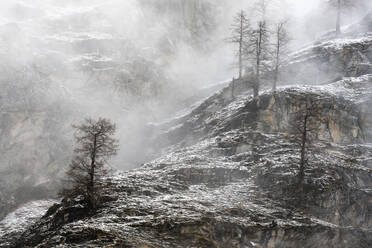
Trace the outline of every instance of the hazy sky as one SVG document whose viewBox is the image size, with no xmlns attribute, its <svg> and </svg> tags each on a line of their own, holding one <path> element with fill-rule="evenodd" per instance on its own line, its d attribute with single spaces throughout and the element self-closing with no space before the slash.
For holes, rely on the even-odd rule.
<svg viewBox="0 0 372 248">
<path fill-rule="evenodd" d="M 293 5 L 293 7 L 296 11 L 294 13 L 295 15 L 300 16 L 308 13 L 318 6 L 318 5 L 321 0 L 288 0 L 289 3 Z"/>
<path fill-rule="evenodd" d="M 218 5 L 212 16 L 218 18 L 216 31 L 210 34 L 211 50 L 203 53 L 194 49 L 180 38 L 173 37 L 178 28 L 173 25 L 172 21 L 168 22 L 165 13 L 151 13 L 139 8 L 138 0 L 17 0 L 0 0 L 0 23 L 5 23 L 1 30 L 9 41 L 7 45 L 14 47 L 14 58 L 34 61 L 38 54 L 46 54 L 48 61 L 38 60 L 51 66 L 50 54 L 55 55 L 56 71 L 61 73 L 55 77 L 57 81 L 67 88 L 86 82 L 85 74 L 81 75 L 76 72 L 75 64 L 68 63 L 82 58 L 85 53 L 107 50 L 117 51 L 122 45 L 109 47 L 123 38 L 131 41 L 136 49 L 131 50 L 136 56 L 141 52 L 149 55 L 153 48 L 156 59 L 150 60 L 161 65 L 164 71 L 171 80 L 173 89 L 178 95 L 196 94 L 199 89 L 207 85 L 229 80 L 236 75 L 236 70 L 232 65 L 237 62 L 234 53 L 234 47 L 226 41 L 231 31 L 231 24 L 234 16 L 239 10 L 243 9 L 249 12 L 248 6 L 253 4 L 254 0 L 200 0 Z M 271 24 L 283 17 L 290 17 L 291 32 L 296 48 L 315 40 L 318 35 L 333 28 L 335 21 L 331 12 L 323 11 L 327 7 L 318 5 L 327 0 L 273 0 L 278 6 L 270 13 Z M 121 106 L 114 105 L 112 97 L 97 97 L 96 109 L 111 109 L 114 116 L 122 117 Z M 159 45 L 169 42 L 174 50 L 171 55 L 160 53 L 156 54 Z M 79 99 L 81 105 L 91 106 L 91 99 L 73 95 L 75 99 Z M 105 40 L 108 36 L 108 41 L 98 49 L 90 40 L 97 40 L 97 44 L 101 44 L 100 40 Z M 84 39 L 88 40 L 87 45 L 76 48 L 79 42 Z M 138 113 L 139 118 L 149 115 Z M 148 3 L 156 3 L 157 0 L 148 0 Z M 343 25 L 351 22 L 343 19 Z M 167 109 L 159 112 L 169 113 Z M 115 38 L 110 42 L 110 36 Z M 176 46 L 174 41 L 180 41 Z M 110 59 L 110 54 L 104 59 Z M 3 49 L 9 51 L 8 46 Z M 361 14 L 354 17 L 360 18 Z"/>
</svg>

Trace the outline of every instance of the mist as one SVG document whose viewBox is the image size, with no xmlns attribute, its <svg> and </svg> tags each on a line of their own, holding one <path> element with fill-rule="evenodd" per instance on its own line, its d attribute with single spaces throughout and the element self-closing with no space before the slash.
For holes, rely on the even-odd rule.
<svg viewBox="0 0 372 248">
<path fill-rule="evenodd" d="M 120 153 L 109 163 L 113 168 L 123 170 L 134 169 L 153 157 L 147 153 L 149 139 L 153 134 L 152 127 L 173 117 L 191 110 L 191 105 L 208 97 L 217 89 L 227 86 L 230 80 L 238 75 L 235 66 L 235 46 L 226 40 L 230 35 L 233 18 L 238 11 L 245 10 L 254 24 L 259 18 L 255 12 L 255 1 L 229 0 L 194 0 L 190 1 L 174 0 L 105 0 L 71 0 L 67 1 L 49 0 L 22 1 L 18 0 L 5 0 L 0 2 L 0 56 L 3 61 L 1 70 L 3 129 L 3 156 L 0 168 L 4 175 L 13 175 L 2 181 L 12 189 L 18 184 L 38 185 L 51 179 L 62 177 L 71 157 L 74 145 L 72 124 L 80 123 L 86 117 L 103 117 L 112 119 L 117 125 L 117 135 L 120 142 Z M 309 1 L 305 0 L 273 0 L 267 14 L 270 26 L 283 19 L 288 20 L 291 37 L 291 51 L 309 44 L 334 28 L 334 13 L 325 8 L 322 0 Z M 369 8 L 361 7 L 344 14 L 343 25 L 349 25 L 358 20 Z M 370 7 L 371 3 L 364 1 Z"/>
<path fill-rule="evenodd" d="M 372 0 L 343 0 L 350 7 L 340 6 L 333 0 L 1 0 L 0 5 L 0 192 L 0 246 L 15 243 L 14 247 L 33 246 L 53 247 L 57 243 L 100 246 L 118 245 L 182 247 L 186 245 L 201 247 L 270 246 L 287 247 L 363 244 L 370 233 L 371 172 L 372 122 L 370 110 L 372 90 Z M 89 119 L 100 120 L 107 128 L 100 133 L 102 152 L 97 156 L 97 135 L 92 133 L 92 126 L 78 129 Z M 341 31 L 337 21 L 337 14 L 341 15 Z"/>
</svg>

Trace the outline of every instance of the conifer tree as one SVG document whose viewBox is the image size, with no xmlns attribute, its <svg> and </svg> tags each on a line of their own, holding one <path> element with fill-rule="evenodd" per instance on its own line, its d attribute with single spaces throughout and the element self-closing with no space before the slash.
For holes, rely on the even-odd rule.
<svg viewBox="0 0 372 248">
<path fill-rule="evenodd" d="M 263 62 L 268 58 L 270 50 L 269 43 L 269 31 L 265 21 L 260 21 L 256 29 L 253 29 L 250 36 L 250 40 L 246 48 L 246 53 L 249 58 L 251 62 L 252 67 L 254 68 L 255 78 L 253 85 L 254 97 L 257 98 L 259 94 L 260 85 L 261 79 L 261 75 L 263 67 Z"/>
<path fill-rule="evenodd" d="M 280 68 L 282 65 L 282 61 L 285 55 L 288 51 L 288 45 L 290 40 L 286 27 L 286 21 L 280 21 L 276 26 L 274 32 L 275 30 L 275 35 L 274 46 L 273 53 L 274 51 L 273 58 L 274 75 L 273 84 L 273 92 L 275 92 L 277 87 L 278 79 L 279 81 Z"/>
<path fill-rule="evenodd" d="M 113 137 L 115 133 L 116 127 L 110 120 L 102 118 L 96 120 L 88 118 L 82 124 L 73 126 L 76 130 L 75 138 L 76 140 L 76 147 L 74 151 L 74 156 L 69 166 L 67 173 L 67 180 L 69 183 L 69 187 L 64 188 L 60 193 L 61 196 L 66 197 L 74 197 L 80 195 L 82 195 L 88 208 L 92 209 L 96 208 L 100 200 L 102 188 L 103 187 L 102 180 L 107 173 L 106 164 L 108 159 L 113 156 L 116 155 L 118 147 L 118 141 Z"/>
<path fill-rule="evenodd" d="M 237 44 L 238 48 L 237 56 L 238 58 L 239 78 L 241 78 L 242 77 L 244 64 L 243 65 L 244 55 L 244 47 L 247 43 L 249 38 L 250 30 L 250 24 L 245 12 L 242 10 L 235 16 L 232 27 L 232 34 L 230 38 L 229 37 L 229 41 L 235 44 Z"/>
</svg>

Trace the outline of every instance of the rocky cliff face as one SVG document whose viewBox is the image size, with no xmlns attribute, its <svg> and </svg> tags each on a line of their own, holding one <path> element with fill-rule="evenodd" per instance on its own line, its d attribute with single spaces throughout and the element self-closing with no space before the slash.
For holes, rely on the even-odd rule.
<svg viewBox="0 0 372 248">
<path fill-rule="evenodd" d="M 301 87 L 283 87 L 274 95 L 268 92 L 261 95 L 258 103 L 248 94 L 243 94 L 228 102 L 223 91 L 209 99 L 193 112 L 183 118 L 181 125 L 168 130 L 160 139 L 177 137 L 168 148 L 169 153 L 136 170 L 117 173 L 107 179 L 106 202 L 94 213 L 87 213 L 77 200 L 65 201 L 50 208 L 44 217 L 15 240 L 16 233 L 0 238 L 0 244 L 5 247 L 99 247 L 265 247 L 370 247 L 372 243 L 372 208 L 372 173 L 370 135 L 370 124 L 368 107 L 372 94 L 372 74 L 356 78 L 347 78 L 329 85 Z M 309 150 L 309 160 L 303 185 L 299 187 L 297 183 L 299 148 L 288 124 L 291 120 L 291 113 L 303 108 L 304 99 L 314 99 L 319 110 L 316 120 L 312 125 L 320 127 L 316 141 Z"/>
<path fill-rule="evenodd" d="M 170 247 L 271 247 L 342 247 L 372 247 L 372 147 L 371 120 L 372 78 L 369 62 L 371 55 L 371 37 L 365 35 L 358 39 L 354 34 L 342 40 L 324 41 L 294 54 L 285 72 L 293 75 L 290 85 L 304 77 L 313 84 L 308 86 L 282 86 L 275 94 L 265 90 L 258 99 L 253 99 L 244 82 L 238 82 L 236 89 L 241 93 L 232 98 L 231 87 L 227 87 L 209 98 L 188 114 L 168 122 L 152 126 L 152 154 L 164 154 L 134 171 L 116 173 L 106 179 L 105 201 L 95 213 L 87 212 L 78 199 L 66 199 L 50 208 L 42 218 L 34 223 L 25 232 L 12 229 L 0 236 L 0 247 Z M 314 130 L 313 141 L 308 148 L 308 158 L 303 184 L 298 184 L 300 149 L 292 126 L 294 114 L 304 110 L 308 101 L 312 101 L 317 111 L 309 126 Z M 311 71 L 315 63 L 322 66 Z M 324 75 L 319 81 L 313 75 Z"/>
<path fill-rule="evenodd" d="M 254 101 L 245 94 L 228 103 L 219 110 L 205 116 L 190 115 L 186 125 L 193 139 L 186 135 L 184 139 L 193 144 L 180 148 L 174 147 L 172 152 L 159 158 L 137 170 L 125 173 L 118 173 L 107 179 L 106 201 L 96 213 L 88 214 L 78 202 L 63 202 L 52 207 L 45 216 L 17 240 L 9 238 L 0 240 L 5 247 L 53 247 L 59 245 L 66 247 L 95 247 L 99 246 L 130 247 L 371 247 L 371 225 L 372 181 L 371 146 L 362 142 L 369 138 L 368 134 L 361 135 L 372 122 L 364 118 L 364 106 L 371 98 L 372 76 L 367 75 L 358 79 L 347 79 L 325 86 L 283 88 L 276 94 L 265 93 L 261 95 L 256 117 L 252 119 Z M 297 143 L 287 128 L 286 114 L 301 108 L 302 98 L 315 98 L 321 111 L 318 125 L 322 127 L 318 141 L 311 149 L 303 188 L 296 185 L 299 152 Z M 183 133 L 172 129 L 170 133 Z M 284 118 L 276 118 L 277 113 Z"/>
</svg>

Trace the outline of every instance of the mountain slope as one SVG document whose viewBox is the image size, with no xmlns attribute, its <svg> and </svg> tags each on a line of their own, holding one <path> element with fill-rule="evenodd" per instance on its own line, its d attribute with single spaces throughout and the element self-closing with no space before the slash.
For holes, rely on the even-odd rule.
<svg viewBox="0 0 372 248">
<path fill-rule="evenodd" d="M 170 78 L 167 74 L 169 63 L 176 59 L 177 42 L 173 30 L 162 25 L 149 28 L 147 24 L 150 20 L 141 16 L 156 16 L 152 8 L 156 6 L 161 10 L 166 3 L 108 0 L 103 2 L 95 0 L 83 1 L 36 0 L 31 3 L 23 0 L 9 0 L 1 2 L 0 17 L 0 59 L 2 63 L 0 67 L 0 138 L 0 220 L 21 204 L 34 200 L 55 196 L 59 187 L 58 182 L 70 160 L 73 151 L 72 142 L 73 132 L 71 125 L 88 116 L 95 117 L 103 115 L 119 124 L 124 123 L 118 133 L 124 141 L 119 156 L 121 168 L 134 168 L 147 159 L 136 156 L 136 150 L 142 147 L 142 132 L 146 122 L 164 115 L 209 94 L 210 89 L 200 90 L 199 95 L 189 98 L 192 88 L 177 95 L 177 99 L 168 99 L 167 96 L 174 97 L 170 90 L 181 93 L 173 83 L 170 88 Z M 200 27 L 205 35 L 212 32 Z M 177 33 L 183 33 L 177 24 Z M 168 15 L 161 21 L 166 22 Z"/>
<path fill-rule="evenodd" d="M 371 123 L 364 108 L 370 104 L 372 85 L 372 74 L 358 78 L 348 79 L 324 86 L 292 87 L 281 88 L 276 95 L 265 93 L 261 95 L 256 117 L 252 119 L 254 100 L 245 94 L 201 120 L 193 117 L 186 122 L 194 135 L 192 144 L 183 148 L 173 148 L 173 152 L 159 158 L 137 170 L 118 173 L 107 179 L 106 201 L 96 213 L 89 214 L 75 201 L 66 201 L 51 208 L 45 216 L 17 240 L 7 240 L 7 246 L 42 247 L 53 247 L 59 245 L 66 247 L 101 247 L 106 245 L 116 247 L 354 247 L 370 247 L 372 243 L 371 219 L 372 183 L 371 145 L 360 142 L 370 139 L 370 135 L 362 130 L 368 130 Z M 303 99 L 317 99 L 322 129 L 318 133 L 318 142 L 311 148 L 304 186 L 300 188 L 296 184 L 299 150 L 294 137 L 287 128 L 285 116 L 301 107 Z"/>
<path fill-rule="evenodd" d="M 160 153 L 164 154 L 136 170 L 126 172 L 118 172 L 106 179 L 107 185 L 102 206 L 94 213 L 87 212 L 78 199 L 66 199 L 50 208 L 40 220 L 35 222 L 24 232 L 14 231 L 0 237 L 0 246 L 7 247 L 219 247 L 342 247 L 372 247 L 372 140 L 371 126 L 372 76 L 369 63 L 372 53 L 370 35 L 354 35 L 340 40 L 326 40 L 293 54 L 284 73 L 293 76 L 285 87 L 280 87 L 276 93 L 264 91 L 258 99 L 253 99 L 246 80 L 237 81 L 235 98 L 231 96 L 231 86 L 224 88 L 185 115 L 161 124 L 153 125 L 150 147 L 153 156 Z M 310 128 L 315 129 L 314 140 L 308 151 L 308 162 L 303 183 L 298 184 L 300 150 L 291 126 L 294 114 L 305 110 L 307 101 L 313 101 L 317 110 Z M 324 77 L 313 78 L 319 70 Z M 303 85 L 309 81 L 313 85 Z"/>
</svg>

